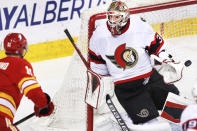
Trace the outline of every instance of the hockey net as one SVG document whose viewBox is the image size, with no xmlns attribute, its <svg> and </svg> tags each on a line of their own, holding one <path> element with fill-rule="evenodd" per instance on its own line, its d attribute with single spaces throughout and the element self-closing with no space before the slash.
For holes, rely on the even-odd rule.
<svg viewBox="0 0 197 131">
<path fill-rule="evenodd" d="M 178 83 L 177 86 L 179 86 L 182 93 L 190 98 L 190 93 L 184 93 L 189 89 L 191 84 L 194 80 L 194 70 L 192 70 L 197 64 L 197 60 L 191 52 L 191 50 L 197 49 L 196 45 L 190 47 L 190 45 L 196 41 L 197 31 L 197 0 L 187 0 L 173 1 L 166 3 L 162 3 L 168 0 L 159 1 L 161 2 L 159 4 L 157 0 L 155 1 L 141 1 L 139 2 L 131 0 L 126 1 L 132 15 L 138 15 L 144 19 L 150 24 L 151 24 L 154 30 L 163 36 L 166 41 L 169 42 L 170 52 L 173 53 L 182 60 L 190 59 L 193 62 L 192 67 L 187 69 L 187 73 L 183 74 L 186 76 L 185 79 L 190 79 L 190 81 L 186 81 Z M 52 128 L 56 131 L 60 130 L 71 131 L 91 131 L 94 127 L 94 130 L 98 131 L 97 128 L 100 128 L 102 131 L 102 125 L 105 125 L 109 119 L 108 120 L 109 109 L 105 106 L 102 107 L 102 109 L 94 110 L 84 102 L 85 92 L 86 92 L 87 80 L 86 68 L 77 53 L 75 52 L 72 57 L 70 65 L 66 74 L 65 75 L 65 79 L 63 85 L 55 95 L 53 100 L 56 107 L 53 115 L 51 115 L 47 121 L 48 129 L 52 130 Z M 88 42 L 96 25 L 98 24 L 100 19 L 106 19 L 106 14 L 105 12 L 108 6 L 105 7 L 101 7 L 85 11 L 81 16 L 81 26 L 80 35 L 78 39 L 77 46 L 80 50 L 87 61 L 87 56 Z M 119 111 L 124 111 L 121 107 L 117 101 L 115 97 L 112 98 Z M 113 84 L 111 84 L 110 77 L 108 81 L 110 87 L 109 91 L 113 92 Z"/>
</svg>

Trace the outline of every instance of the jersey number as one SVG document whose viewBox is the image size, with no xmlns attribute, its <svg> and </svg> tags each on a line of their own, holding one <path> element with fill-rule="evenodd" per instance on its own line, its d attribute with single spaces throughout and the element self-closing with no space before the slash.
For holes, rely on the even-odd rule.
<svg viewBox="0 0 197 131">
<path fill-rule="evenodd" d="M 30 68 L 27 66 L 25 66 L 27 73 L 28 74 L 32 76 L 33 76 L 33 74 L 31 68 Z"/>
<path fill-rule="evenodd" d="M 184 124 L 183 128 L 184 130 L 189 129 L 197 129 L 197 120 L 192 120 L 188 121 L 188 122 Z"/>
<path fill-rule="evenodd" d="M 193 128 L 197 127 L 197 121 L 195 120 L 191 120 L 193 121 L 189 121 L 188 126 L 189 128 Z"/>
</svg>

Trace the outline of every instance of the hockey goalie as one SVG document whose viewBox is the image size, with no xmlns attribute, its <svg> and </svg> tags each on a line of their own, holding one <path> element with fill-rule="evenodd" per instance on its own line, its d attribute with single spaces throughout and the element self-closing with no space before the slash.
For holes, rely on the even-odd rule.
<svg viewBox="0 0 197 131">
<path fill-rule="evenodd" d="M 163 39 L 158 33 L 153 31 L 152 27 L 143 20 L 137 16 L 130 14 L 128 8 L 124 2 L 118 1 L 113 1 L 110 5 L 107 11 L 107 19 L 102 20 L 97 26 L 90 39 L 89 44 L 89 55 L 90 67 L 92 71 L 99 75 L 104 76 L 108 75 L 111 77 L 114 87 L 114 91 L 118 101 L 124 109 L 128 115 L 134 125 L 147 124 L 159 123 L 157 119 L 159 116 L 158 110 L 162 110 L 169 92 L 178 95 L 179 91 L 177 87 L 172 83 L 177 80 L 181 79 L 180 75 L 183 68 L 182 64 L 178 66 L 173 65 L 176 64 L 173 60 L 165 57 L 166 51 L 165 53 L 166 47 L 165 43 Z M 152 67 L 151 62 L 151 56 L 153 55 L 159 57 L 160 61 L 162 64 L 162 69 L 158 70 Z M 165 77 L 161 74 L 167 72 L 164 70 L 168 70 L 172 75 Z"/>
<path fill-rule="evenodd" d="M 158 33 L 154 32 L 150 26 L 143 20 L 137 16 L 130 14 L 125 3 L 120 1 L 112 2 L 107 11 L 107 18 L 98 22 L 89 42 L 89 58 L 91 70 L 96 73 L 102 76 L 109 75 L 112 79 L 115 94 L 120 104 L 124 109 L 134 125 L 157 123 L 157 119 L 160 115 L 158 111 L 164 109 L 166 102 L 168 95 L 172 93 L 179 100 L 179 89 L 173 84 L 176 82 L 181 80 L 183 71 L 186 63 L 177 61 L 166 52 L 166 42 Z M 158 64 L 152 66 L 151 62 L 153 58 Z M 178 104 L 176 100 L 174 104 Z"/>
</svg>

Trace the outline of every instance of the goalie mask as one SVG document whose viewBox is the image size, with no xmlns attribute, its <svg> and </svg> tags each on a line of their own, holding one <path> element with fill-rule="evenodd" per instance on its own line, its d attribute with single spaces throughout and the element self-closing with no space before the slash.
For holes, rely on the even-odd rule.
<svg viewBox="0 0 197 131">
<path fill-rule="evenodd" d="M 28 50 L 27 45 L 27 41 L 23 34 L 19 33 L 11 33 L 7 35 L 4 40 L 4 46 L 5 52 L 6 54 L 15 55 L 19 55 L 20 57 L 24 57 L 24 56 L 26 52 L 25 53 L 24 49 L 27 51 Z"/>
<path fill-rule="evenodd" d="M 129 17 L 129 9 L 125 3 L 120 1 L 114 1 L 116 2 L 112 2 L 109 7 L 107 11 L 108 24 L 110 28 L 110 30 L 113 36 L 114 35 L 120 35 L 121 33 L 121 29 L 127 24 Z"/>
</svg>

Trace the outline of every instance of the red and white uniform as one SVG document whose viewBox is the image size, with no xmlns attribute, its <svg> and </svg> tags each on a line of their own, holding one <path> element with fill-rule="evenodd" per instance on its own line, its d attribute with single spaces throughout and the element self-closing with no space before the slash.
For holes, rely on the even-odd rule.
<svg viewBox="0 0 197 131">
<path fill-rule="evenodd" d="M 155 33 L 150 25 L 143 21 L 137 16 L 131 15 L 129 20 L 123 30 L 121 30 L 121 34 L 119 35 L 112 36 L 109 28 L 110 28 L 107 22 L 107 19 L 103 20 L 100 20 L 96 27 L 96 30 L 94 31 L 89 43 L 89 58 L 91 69 L 95 72 L 102 75 L 111 75 L 112 79 L 115 84 L 123 83 L 128 81 L 135 80 L 143 78 L 146 78 L 150 76 L 153 69 L 151 65 L 150 57 L 149 55 L 153 54 L 157 54 L 165 48 L 163 39 L 159 35 L 158 33 Z"/>
<path fill-rule="evenodd" d="M 7 58 L 0 59 L 0 117 L 2 121 L 2 118 L 9 119 L 12 123 L 15 114 L 19 105 L 23 95 L 24 95 L 33 101 L 37 106 L 41 108 L 46 106 L 47 105 L 47 101 L 46 97 L 41 88 L 34 75 L 32 67 L 30 63 L 24 59 L 15 57 L 5 57 Z"/>
<path fill-rule="evenodd" d="M 181 118 L 181 122 L 180 122 L 182 126 L 183 130 L 184 131 L 197 131 L 197 104 L 193 105 L 190 105 L 186 107 L 182 113 Z"/>
</svg>

